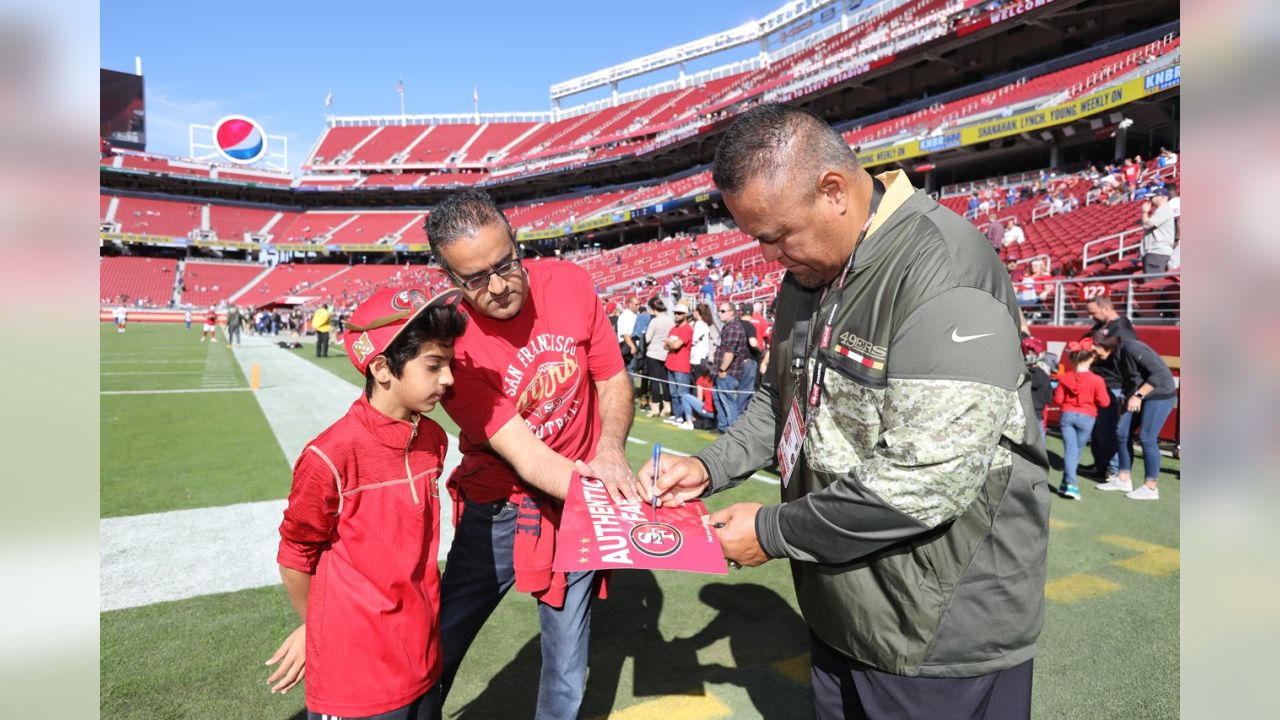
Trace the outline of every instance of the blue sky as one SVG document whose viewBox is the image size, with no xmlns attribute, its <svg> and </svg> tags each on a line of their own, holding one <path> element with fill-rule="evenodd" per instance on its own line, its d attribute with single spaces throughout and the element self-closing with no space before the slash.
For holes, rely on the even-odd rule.
<svg viewBox="0 0 1280 720">
<path fill-rule="evenodd" d="M 187 155 L 189 123 L 210 125 L 225 114 L 245 114 L 260 120 L 267 132 L 288 137 L 291 170 L 295 171 L 322 131 L 325 115 L 398 114 L 396 81 L 404 77 L 406 109 L 408 113 L 459 113 L 472 111 L 472 87 L 478 88 L 481 112 L 549 110 L 552 84 L 732 27 L 762 16 L 782 5 L 782 0 L 647 0 L 643 2 L 403 2 L 395 3 L 262 0 L 218 3 L 103 0 L 101 7 L 101 66 L 132 73 L 135 56 L 141 56 L 146 80 L 148 149 L 161 154 Z M 752 47 L 689 68 L 694 71 L 755 54 Z M 333 91 L 334 107 L 326 109 L 323 103 L 327 91 Z M 675 77 L 675 70 L 651 82 Z"/>
</svg>

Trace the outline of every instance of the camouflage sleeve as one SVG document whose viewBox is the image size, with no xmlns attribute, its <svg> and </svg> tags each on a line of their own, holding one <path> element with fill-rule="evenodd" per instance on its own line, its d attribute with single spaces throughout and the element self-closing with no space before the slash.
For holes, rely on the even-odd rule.
<svg viewBox="0 0 1280 720">
<path fill-rule="evenodd" d="M 828 563 L 845 563 L 932 529 L 960 515 L 976 497 L 994 463 L 1007 464 L 1013 461 L 1001 438 L 1019 441 L 1026 435 L 1026 417 L 1019 393 L 1023 378 L 1016 323 L 1003 305 L 988 293 L 961 287 L 921 305 L 905 322 L 889 348 L 888 385 L 882 390 L 849 389 L 850 406 L 820 413 L 810 430 L 813 437 L 806 441 L 806 463 L 822 488 L 784 504 L 763 508 L 755 522 L 762 547 L 769 556 Z"/>
</svg>

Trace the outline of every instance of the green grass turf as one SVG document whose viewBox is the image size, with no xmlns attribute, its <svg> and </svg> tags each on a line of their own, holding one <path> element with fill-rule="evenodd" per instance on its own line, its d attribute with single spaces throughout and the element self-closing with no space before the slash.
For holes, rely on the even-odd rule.
<svg viewBox="0 0 1280 720">
<path fill-rule="evenodd" d="M 810 717 L 813 711 L 807 682 L 806 631 L 795 603 L 788 564 L 774 561 L 760 568 L 716 576 L 636 571 L 616 573 L 609 600 L 596 604 L 584 718 L 624 712 L 627 718 Z M 1054 500 L 1048 574 L 1051 582 L 1089 575 L 1107 592 L 1070 601 L 1048 599 L 1036 666 L 1034 718 L 1165 718 L 1178 714 L 1178 545 L 1179 463 L 1166 459 L 1159 502 L 1141 503 L 1092 489 L 1093 482 L 1082 480 L 1084 501 Z M 301 697 L 268 695 L 262 663 L 294 625 L 290 608 L 280 588 L 266 588 L 102 614 L 102 710 L 109 717 L 291 718 L 301 706 Z M 447 718 L 531 717 L 538 675 L 537 611 L 531 598 L 512 592 L 504 599 L 469 651 L 445 710 Z M 631 435 L 688 453 L 715 439 L 712 434 L 679 430 L 642 416 L 637 418 Z M 707 502 L 712 509 L 743 501 L 776 502 L 778 487 L 750 481 Z M 361 381 L 344 357 L 316 359 L 306 347 L 303 356 L 358 385 Z M 651 451 L 647 444 L 628 444 L 628 458 L 637 468 Z M 1113 535 L 1148 543 L 1138 550 L 1102 540 Z M 1060 458 L 1061 441 L 1050 437 L 1050 452 Z M 437 411 L 441 424 L 452 433 L 457 428 Z M 1050 477 L 1055 488 L 1062 474 L 1055 468 Z"/>
<path fill-rule="evenodd" d="M 100 399 L 101 447 L 100 497 L 102 518 L 219 505 L 287 497 L 290 485 L 290 467 L 255 399 L 250 392 L 211 392 L 203 393 L 102 395 Z M 133 325 L 126 333 L 117 335 L 113 328 L 104 328 L 101 341 L 104 372 L 146 372 L 198 367 L 185 361 L 224 353 L 222 375 L 232 377 L 237 386 L 245 387 L 244 379 L 225 344 L 200 344 L 196 333 L 187 334 L 180 325 Z M 114 376 L 104 376 L 102 390 L 146 390 L 201 387 L 201 377 L 158 375 Z"/>
</svg>

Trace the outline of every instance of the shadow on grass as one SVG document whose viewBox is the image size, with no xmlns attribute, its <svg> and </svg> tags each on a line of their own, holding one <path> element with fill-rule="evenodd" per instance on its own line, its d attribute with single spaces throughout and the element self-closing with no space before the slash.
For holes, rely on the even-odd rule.
<svg viewBox="0 0 1280 720">
<path fill-rule="evenodd" d="M 760 585 L 715 583 L 703 587 L 699 594 L 700 600 L 720 613 L 693 637 L 675 639 L 670 644 L 673 648 L 690 647 L 696 651 L 727 637 L 734 666 L 710 665 L 697 668 L 697 678 L 706 682 L 738 685 L 746 690 L 757 712 L 764 718 L 812 717 L 814 713 L 811 689 L 784 674 L 781 664 L 789 660 L 793 670 L 797 661 L 805 671 L 808 665 L 809 631 L 801 616 L 775 591 Z"/>
<path fill-rule="evenodd" d="M 635 701 L 674 695 L 705 695 L 704 682 L 738 685 L 746 690 L 756 710 L 764 719 L 812 716 L 812 695 L 807 685 L 799 684 L 782 673 L 777 664 L 808 652 L 808 631 L 802 617 L 775 591 L 759 585 L 715 583 L 703 587 L 699 596 L 703 603 L 720 612 L 700 631 L 692 637 L 665 640 L 658 629 L 663 606 L 663 592 L 650 571 L 615 572 L 606 601 L 593 604 L 588 682 L 579 718 L 605 718 L 614 710 L 625 661 L 632 658 L 634 673 L 631 686 Z M 482 693 L 448 718 L 532 717 L 535 713 L 540 667 L 540 643 L 536 637 L 525 644 L 513 660 L 495 674 Z M 727 638 L 733 665 L 699 665 L 697 651 Z"/>
</svg>

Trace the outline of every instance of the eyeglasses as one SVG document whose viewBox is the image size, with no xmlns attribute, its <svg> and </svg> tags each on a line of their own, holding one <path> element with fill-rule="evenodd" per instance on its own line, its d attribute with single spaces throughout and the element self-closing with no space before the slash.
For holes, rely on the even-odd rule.
<svg viewBox="0 0 1280 720">
<path fill-rule="evenodd" d="M 725 308 L 721 307 L 723 308 L 719 308 L 719 312 L 724 313 L 726 313 L 731 312 L 731 308 Z"/>
<path fill-rule="evenodd" d="M 494 266 L 490 269 L 464 278 L 457 275 L 450 270 L 449 274 L 456 284 L 465 289 L 472 291 L 482 290 L 488 286 L 493 275 L 505 278 L 512 276 L 522 268 L 521 260 L 518 254 L 511 259 Z"/>
</svg>

